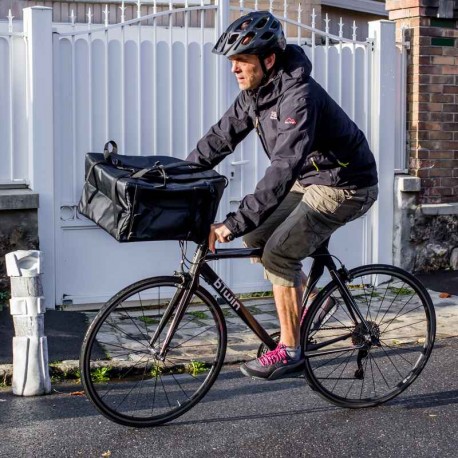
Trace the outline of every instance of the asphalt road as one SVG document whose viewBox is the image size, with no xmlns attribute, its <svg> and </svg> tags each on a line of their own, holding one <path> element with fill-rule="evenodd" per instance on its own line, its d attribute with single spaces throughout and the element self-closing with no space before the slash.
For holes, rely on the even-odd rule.
<svg viewBox="0 0 458 458">
<path fill-rule="evenodd" d="M 76 385 L 54 386 L 59 391 L 49 396 L 33 398 L 14 397 L 9 390 L 0 391 L 0 457 L 103 457 L 205 457 L 209 456 L 236 457 L 322 457 L 456 457 L 458 453 L 458 386 L 457 361 L 458 339 L 449 339 L 438 342 L 428 365 L 420 377 L 407 392 L 381 407 L 363 410 L 348 410 L 335 407 L 311 391 L 303 379 L 291 379 L 272 382 L 265 382 L 244 378 L 235 367 L 225 369 L 205 399 L 184 416 L 165 426 L 147 429 L 127 428 L 113 423 L 98 414 L 85 397 L 69 395 L 80 387 Z"/>
</svg>

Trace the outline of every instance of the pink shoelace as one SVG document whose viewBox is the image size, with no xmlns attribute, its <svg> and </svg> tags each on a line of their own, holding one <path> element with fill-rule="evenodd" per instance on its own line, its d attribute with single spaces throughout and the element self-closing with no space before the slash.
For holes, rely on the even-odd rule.
<svg viewBox="0 0 458 458">
<path fill-rule="evenodd" d="M 286 351 L 286 347 L 283 343 L 279 343 L 276 349 L 272 350 L 268 352 L 264 355 L 259 358 L 259 362 L 263 367 L 274 364 L 282 360 L 285 365 L 288 357 Z"/>
</svg>

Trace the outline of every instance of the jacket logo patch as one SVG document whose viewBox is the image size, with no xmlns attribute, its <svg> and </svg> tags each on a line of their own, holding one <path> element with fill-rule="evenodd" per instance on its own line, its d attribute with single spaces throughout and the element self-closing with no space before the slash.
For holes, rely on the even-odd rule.
<svg viewBox="0 0 458 458">
<path fill-rule="evenodd" d="M 297 123 L 298 122 L 294 119 L 290 117 L 285 120 L 285 124 L 287 124 L 296 125 Z"/>
<path fill-rule="evenodd" d="M 271 120 L 275 120 L 279 119 L 277 117 L 277 113 L 276 111 L 272 111 L 270 114 L 270 118 Z"/>
</svg>

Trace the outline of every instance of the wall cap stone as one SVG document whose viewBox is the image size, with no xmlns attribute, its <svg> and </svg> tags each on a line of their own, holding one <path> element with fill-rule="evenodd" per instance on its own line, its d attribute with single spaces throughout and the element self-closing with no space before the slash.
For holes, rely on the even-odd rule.
<svg viewBox="0 0 458 458">
<path fill-rule="evenodd" d="M 411 176 L 396 176 L 396 180 L 398 180 L 399 186 L 399 191 L 404 192 L 420 192 L 421 188 L 421 179 L 417 177 Z"/>
<path fill-rule="evenodd" d="M 452 203 L 448 204 L 446 203 L 444 204 L 422 204 L 418 206 L 418 211 L 425 215 L 458 215 L 458 203 Z"/>
<path fill-rule="evenodd" d="M 28 189 L 0 189 L 0 210 L 10 210 L 33 209 L 37 209 L 39 206 L 39 199 L 38 194 Z"/>
</svg>

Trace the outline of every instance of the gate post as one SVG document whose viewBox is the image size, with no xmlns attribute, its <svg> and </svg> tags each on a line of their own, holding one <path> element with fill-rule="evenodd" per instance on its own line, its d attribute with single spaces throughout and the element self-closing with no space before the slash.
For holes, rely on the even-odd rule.
<svg viewBox="0 0 458 458">
<path fill-rule="evenodd" d="M 230 89 L 229 85 L 230 69 L 227 57 L 218 55 L 216 58 L 217 92 L 218 90 L 217 107 L 217 120 L 221 117 L 228 108 L 230 103 Z M 230 22 L 230 0 L 216 0 L 217 7 L 217 23 L 215 40 L 215 44 L 220 36 L 227 28 Z M 217 217 L 219 221 L 224 220 L 224 216 L 230 211 L 230 206 L 227 192 L 220 205 Z M 220 263 L 216 268 L 216 272 L 231 284 L 230 266 L 229 263 Z M 229 161 L 224 161 L 218 166 L 217 170 L 224 175 L 229 175 Z"/>
<path fill-rule="evenodd" d="M 396 138 L 395 114 L 396 110 L 396 59 L 395 23 L 390 21 L 382 20 L 369 22 L 369 35 L 374 44 L 371 79 L 371 110 L 370 143 L 377 162 L 379 182 L 379 196 L 372 213 L 372 262 L 392 264 L 393 256 L 393 241 L 394 181 Z"/>
<path fill-rule="evenodd" d="M 218 77 L 217 79 L 219 87 L 218 108 L 217 116 L 221 117 L 227 109 L 229 104 L 229 97 L 230 93 L 229 88 L 229 67 L 228 60 L 222 56 L 217 56 L 217 73 Z M 217 24 L 215 42 L 228 27 L 230 20 L 230 0 L 217 0 L 218 9 L 217 10 Z"/>
<path fill-rule="evenodd" d="M 54 204 L 54 156 L 53 133 L 53 68 L 52 45 L 52 8 L 36 6 L 24 9 L 24 30 L 27 42 L 27 49 L 26 54 L 28 73 L 27 80 L 27 91 L 29 170 L 30 186 L 33 191 L 39 194 L 38 225 L 39 246 L 41 251 L 45 252 L 43 286 L 48 308 L 55 308 L 55 245 L 54 235 L 55 231 Z"/>
</svg>

